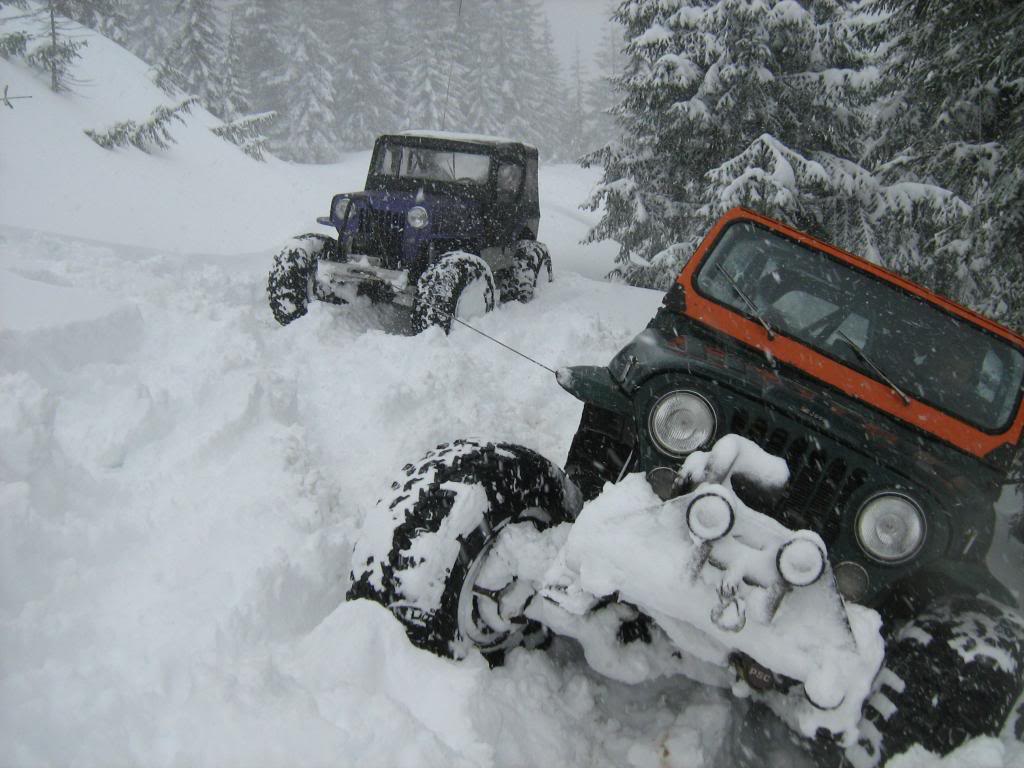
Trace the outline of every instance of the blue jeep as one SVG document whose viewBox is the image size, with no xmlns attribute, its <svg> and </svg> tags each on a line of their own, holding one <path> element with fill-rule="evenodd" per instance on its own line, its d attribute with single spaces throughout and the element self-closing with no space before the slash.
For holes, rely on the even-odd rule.
<svg viewBox="0 0 1024 768">
<path fill-rule="evenodd" d="M 535 147 L 504 139 L 463 134 L 409 131 L 377 138 L 364 191 L 334 195 L 329 215 L 316 221 L 337 231 L 337 237 L 311 233 L 291 240 L 276 257 L 268 281 L 269 304 L 276 320 L 283 325 L 303 316 L 311 299 L 340 304 L 360 296 L 409 308 L 416 332 L 435 325 L 449 331 L 454 318 L 467 318 L 492 310 L 497 301 L 531 301 L 538 283 L 551 280 L 551 262 L 547 248 L 536 240 L 539 225 L 538 156 Z"/>
</svg>

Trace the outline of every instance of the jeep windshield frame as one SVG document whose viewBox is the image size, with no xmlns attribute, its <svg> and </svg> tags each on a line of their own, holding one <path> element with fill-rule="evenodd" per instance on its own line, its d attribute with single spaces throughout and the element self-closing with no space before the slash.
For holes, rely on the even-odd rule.
<svg viewBox="0 0 1024 768">
<path fill-rule="evenodd" d="M 693 278 L 694 289 L 703 297 L 757 322 L 767 321 L 775 332 L 972 426 L 990 435 L 1005 432 L 1018 416 L 1024 381 L 1024 355 L 1020 348 L 984 328 L 882 278 L 751 220 L 729 222 L 704 256 Z M 755 317 L 746 301 L 752 301 L 764 318 Z"/>
</svg>

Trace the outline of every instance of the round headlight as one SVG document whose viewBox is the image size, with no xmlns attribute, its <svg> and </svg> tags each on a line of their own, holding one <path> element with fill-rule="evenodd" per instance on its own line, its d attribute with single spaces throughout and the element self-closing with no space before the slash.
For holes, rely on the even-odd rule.
<svg viewBox="0 0 1024 768">
<path fill-rule="evenodd" d="M 426 226 L 429 222 L 429 217 L 426 209 L 421 206 L 415 206 L 408 211 L 407 218 L 409 225 L 416 229 L 420 229 Z"/>
<path fill-rule="evenodd" d="M 682 457 L 705 445 L 714 436 L 716 425 L 715 414 L 709 402 L 699 394 L 689 391 L 676 391 L 663 396 L 655 405 L 650 413 L 649 426 L 650 434 L 660 450 L 671 456 Z"/>
<path fill-rule="evenodd" d="M 351 203 L 351 199 L 347 197 L 339 197 L 334 201 L 332 215 L 335 220 L 340 222 L 344 221 Z"/>
<path fill-rule="evenodd" d="M 903 493 L 885 492 L 872 497 L 861 507 L 856 520 L 856 535 L 859 544 L 870 557 L 889 563 L 897 563 L 907 560 L 918 552 L 924 541 L 926 530 L 926 521 L 919 505 Z"/>
</svg>

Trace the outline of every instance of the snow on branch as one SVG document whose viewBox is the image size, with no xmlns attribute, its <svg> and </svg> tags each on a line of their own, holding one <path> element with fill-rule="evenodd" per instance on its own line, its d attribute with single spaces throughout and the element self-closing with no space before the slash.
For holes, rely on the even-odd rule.
<svg viewBox="0 0 1024 768">
<path fill-rule="evenodd" d="M 110 149 L 130 145 L 148 153 L 153 149 L 167 149 L 172 144 L 176 143 L 170 132 L 170 124 L 175 121 L 185 125 L 184 115 L 190 114 L 191 110 L 198 102 L 197 97 L 190 97 L 175 106 L 162 105 L 153 110 L 149 119 L 142 123 L 129 120 L 117 123 L 105 132 L 99 132 L 87 129 L 83 132 L 97 144 L 105 149 Z"/>
<path fill-rule="evenodd" d="M 15 32 L 10 34 L 0 35 L 0 57 L 7 58 L 25 55 L 30 37 L 29 35 L 23 32 Z"/>
<path fill-rule="evenodd" d="M 275 110 L 246 116 L 230 122 L 226 122 L 221 126 L 209 129 L 217 136 L 239 147 L 248 155 L 259 161 L 263 161 L 267 138 L 264 134 L 265 130 L 277 116 Z"/>
</svg>

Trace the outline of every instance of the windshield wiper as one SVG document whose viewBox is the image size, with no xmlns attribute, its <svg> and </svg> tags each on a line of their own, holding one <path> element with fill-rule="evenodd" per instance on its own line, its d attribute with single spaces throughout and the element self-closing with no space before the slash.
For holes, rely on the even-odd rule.
<svg viewBox="0 0 1024 768">
<path fill-rule="evenodd" d="M 752 300 L 747 297 L 731 274 L 719 263 L 715 266 L 727 279 L 736 293 L 744 302 L 761 325 L 765 328 L 769 340 L 774 339 L 776 335 L 772 327 L 765 319 L 762 312 Z"/>
<path fill-rule="evenodd" d="M 862 348 L 842 331 L 837 331 L 837 335 L 853 350 L 857 357 L 870 367 L 874 373 L 882 379 L 901 399 L 905 405 L 909 405 L 911 401 L 909 397 L 868 357 Z"/>
</svg>

